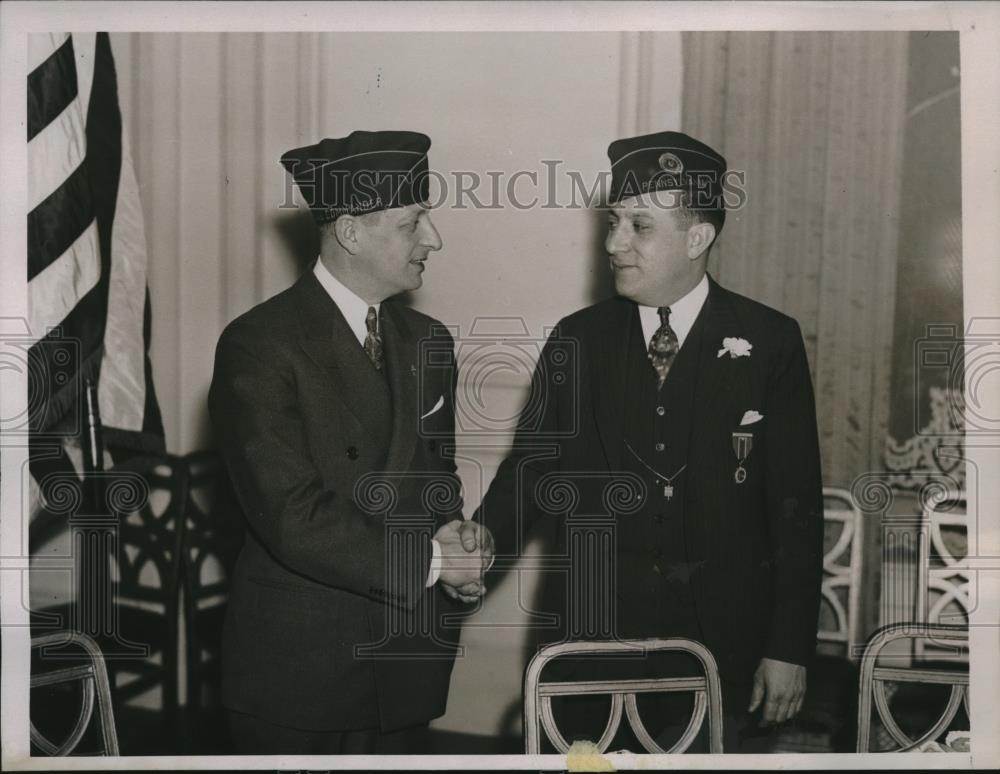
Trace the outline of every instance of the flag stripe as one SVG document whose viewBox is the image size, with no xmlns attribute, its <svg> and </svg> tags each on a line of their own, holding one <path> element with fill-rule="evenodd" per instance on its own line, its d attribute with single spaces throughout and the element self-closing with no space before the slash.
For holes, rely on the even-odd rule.
<svg viewBox="0 0 1000 774">
<path fill-rule="evenodd" d="M 107 203 L 97 208 L 100 197 L 111 197 L 110 214 L 113 218 L 114 198 L 117 192 L 118 158 L 114 150 L 119 142 L 120 125 L 116 104 L 111 122 L 95 117 L 95 102 L 99 102 L 99 110 L 107 109 L 98 92 L 97 71 L 108 67 L 97 53 L 101 48 L 100 37 L 108 44 L 106 32 L 92 35 L 73 36 L 77 62 L 81 112 L 87 115 L 84 125 L 86 158 L 58 189 L 28 215 L 29 255 L 29 300 L 31 280 L 40 276 L 39 272 L 62 257 L 83 233 L 94 225 L 96 248 L 98 279 L 63 319 L 58 329 L 46 334 L 30 351 L 37 365 L 44 365 L 46 409 L 38 418 L 37 430 L 43 430 L 61 421 L 67 412 L 78 407 L 80 385 L 86 376 L 98 382 L 100 361 L 107 315 L 108 280 L 110 272 L 110 223 Z M 110 99 L 116 101 L 116 88 L 112 80 Z M 59 354 L 67 349 L 67 341 L 71 345 L 58 364 Z M 106 78 L 99 88 L 108 89 Z M 65 373 L 71 373 L 73 378 L 65 380 Z"/>
<path fill-rule="evenodd" d="M 109 39 L 107 33 L 98 33 L 95 41 L 93 75 L 86 121 L 87 155 L 86 161 L 94 211 L 98 221 L 99 241 L 102 260 L 102 276 L 106 282 L 110 273 L 112 250 L 112 236 L 121 170 L 122 154 L 121 144 L 122 130 L 121 118 L 117 98 L 116 74 Z"/>
<path fill-rule="evenodd" d="M 78 88 L 72 37 L 67 39 L 48 59 L 28 75 L 27 104 L 27 125 L 29 141 L 64 111 L 77 96 Z"/>
<path fill-rule="evenodd" d="M 65 317 L 59 326 L 48 333 L 29 350 L 29 363 L 40 382 L 38 386 L 46 397 L 46 409 L 37 416 L 31 416 L 31 428 L 36 432 L 48 429 L 69 411 L 79 407 L 79 389 L 83 379 L 89 377 L 97 382 L 103 341 L 107 296 L 107 282 L 102 278 Z"/>
<path fill-rule="evenodd" d="M 70 37 L 69 33 L 63 32 L 48 32 L 44 33 L 28 33 L 27 38 L 27 57 L 26 70 L 29 74 L 42 64 Z"/>
<path fill-rule="evenodd" d="M 131 452 L 164 452 L 162 422 L 153 388 L 148 354 L 150 335 L 149 293 L 146 284 L 146 251 L 141 209 L 118 102 L 115 66 L 108 33 L 29 36 L 30 59 L 53 74 L 35 76 L 33 137 L 28 143 L 32 204 L 28 217 L 29 314 L 33 335 L 39 338 L 29 350 L 30 382 L 32 438 L 42 439 L 41 433 L 54 432 L 76 435 L 83 429 L 78 416 L 83 379 L 96 380 L 106 442 L 115 459 Z M 74 73 L 48 60 L 70 49 Z M 76 81 L 76 98 L 64 101 L 69 92 L 56 75 Z"/>
<path fill-rule="evenodd" d="M 61 185 L 28 215 L 28 278 L 29 282 L 68 250 L 88 227 L 95 217 L 88 174 L 88 164 L 78 166 Z"/>
<path fill-rule="evenodd" d="M 83 115 L 87 117 L 91 103 L 91 93 L 96 65 L 95 52 L 97 41 L 101 36 L 107 39 L 107 33 L 92 33 L 82 34 L 76 33 L 72 35 L 76 61 L 78 81 L 78 97 Z M 118 92 L 115 90 L 115 99 Z"/>
<path fill-rule="evenodd" d="M 135 333 L 143 330 L 147 283 L 145 255 L 146 248 L 143 218 L 137 184 L 132 166 L 127 132 L 122 132 L 121 143 L 122 161 L 111 246 L 113 257 L 110 274 L 108 307 L 117 311 L 115 315 L 108 315 L 98 395 L 101 418 L 106 425 L 137 432 L 142 431 L 146 391 L 144 363 L 144 340 Z"/>
<path fill-rule="evenodd" d="M 143 437 L 147 439 L 155 439 L 161 451 L 165 449 L 165 436 L 162 417 L 155 391 L 151 360 L 148 354 L 151 343 L 151 330 L 152 322 L 150 296 L 147 284 L 145 295 L 143 330 L 143 338 L 146 355 L 144 359 L 145 382 L 146 386 L 145 405 L 143 424 Z"/>
<path fill-rule="evenodd" d="M 79 101 L 75 100 L 54 120 L 40 132 L 28 145 L 28 211 L 35 208 L 56 190 L 82 163 L 86 154 L 83 116 Z"/>
<path fill-rule="evenodd" d="M 47 334 L 48 329 L 60 325 L 69 313 L 100 280 L 101 272 L 96 218 L 85 231 L 62 256 L 47 267 L 28 284 L 30 329 L 33 336 L 40 338 Z"/>
</svg>

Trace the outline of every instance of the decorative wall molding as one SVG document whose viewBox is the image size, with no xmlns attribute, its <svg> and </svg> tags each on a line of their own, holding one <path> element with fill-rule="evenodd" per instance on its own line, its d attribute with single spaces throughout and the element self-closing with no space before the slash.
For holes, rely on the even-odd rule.
<svg viewBox="0 0 1000 774">
<path fill-rule="evenodd" d="M 932 482 L 948 481 L 953 488 L 964 490 L 966 486 L 966 474 L 964 452 L 964 428 L 956 421 L 965 415 L 964 393 L 959 389 L 932 387 L 928 390 L 931 414 L 930 421 L 914 435 L 899 442 L 891 434 L 886 439 L 885 462 L 887 469 L 893 473 L 893 486 L 904 490 L 917 491 Z"/>
</svg>

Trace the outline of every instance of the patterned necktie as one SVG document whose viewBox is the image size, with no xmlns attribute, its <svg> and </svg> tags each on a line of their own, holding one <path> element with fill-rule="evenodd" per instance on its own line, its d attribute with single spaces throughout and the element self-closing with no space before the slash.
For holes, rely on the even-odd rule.
<svg viewBox="0 0 1000 774">
<path fill-rule="evenodd" d="M 679 343 L 675 333 L 669 324 L 670 307 L 659 307 L 658 312 L 661 322 L 660 326 L 653 335 L 650 341 L 648 352 L 649 359 L 658 376 L 658 389 L 662 387 L 671 366 L 679 349 Z"/>
<path fill-rule="evenodd" d="M 369 307 L 366 316 L 366 321 L 367 335 L 364 344 L 364 348 L 366 353 L 377 370 L 381 372 L 383 364 L 383 359 L 382 340 L 378 330 L 378 318 L 377 313 L 374 307 Z"/>
</svg>

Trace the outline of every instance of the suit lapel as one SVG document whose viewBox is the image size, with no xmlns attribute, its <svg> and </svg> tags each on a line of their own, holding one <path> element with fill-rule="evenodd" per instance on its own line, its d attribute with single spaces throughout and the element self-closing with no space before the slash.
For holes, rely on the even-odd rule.
<svg viewBox="0 0 1000 774">
<path fill-rule="evenodd" d="M 709 276 L 709 293 L 703 308 L 696 325 L 701 325 L 700 336 L 700 349 L 694 401 L 694 414 L 697 419 L 691 425 L 692 432 L 697 428 L 705 428 L 712 416 L 721 412 L 717 402 L 733 385 L 731 377 L 733 372 L 728 356 L 719 357 L 718 353 L 722 346 L 723 338 L 740 335 L 739 322 L 727 292 Z M 690 433 L 687 440 L 690 446 Z"/>
<path fill-rule="evenodd" d="M 595 386 L 594 407 L 599 433 L 610 471 L 620 470 L 623 439 L 623 416 L 626 388 L 626 365 L 632 330 L 638 322 L 638 310 L 635 304 L 619 297 L 613 305 L 609 321 L 596 335 L 595 356 L 590 359 L 591 370 L 590 379 Z"/>
<path fill-rule="evenodd" d="M 417 397 L 417 374 L 416 370 L 418 345 L 401 312 L 390 299 L 381 304 L 383 345 L 393 409 L 392 431 L 386 466 L 388 472 L 403 471 L 408 468 L 412 459 L 417 438 L 418 424 Z"/>
<path fill-rule="evenodd" d="M 308 271 L 295 285 L 299 300 L 298 306 L 302 331 L 299 344 L 311 360 L 325 371 L 331 386 L 331 397 L 340 401 L 350 414 L 371 432 L 376 430 L 378 423 L 372 412 L 376 403 L 368 399 L 372 387 L 382 378 L 373 368 L 339 308 L 322 287 L 312 271 Z"/>
</svg>

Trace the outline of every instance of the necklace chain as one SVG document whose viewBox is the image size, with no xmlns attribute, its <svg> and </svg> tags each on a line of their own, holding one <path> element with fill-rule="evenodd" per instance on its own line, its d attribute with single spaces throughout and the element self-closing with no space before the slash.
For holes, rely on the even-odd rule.
<svg viewBox="0 0 1000 774">
<path fill-rule="evenodd" d="M 687 463 L 683 465 L 671 476 L 666 476 L 647 464 L 630 445 L 626 439 L 624 442 L 626 446 L 639 463 L 643 465 L 648 470 L 654 474 L 664 479 L 668 485 L 672 484 L 672 481 L 686 469 Z"/>
</svg>

